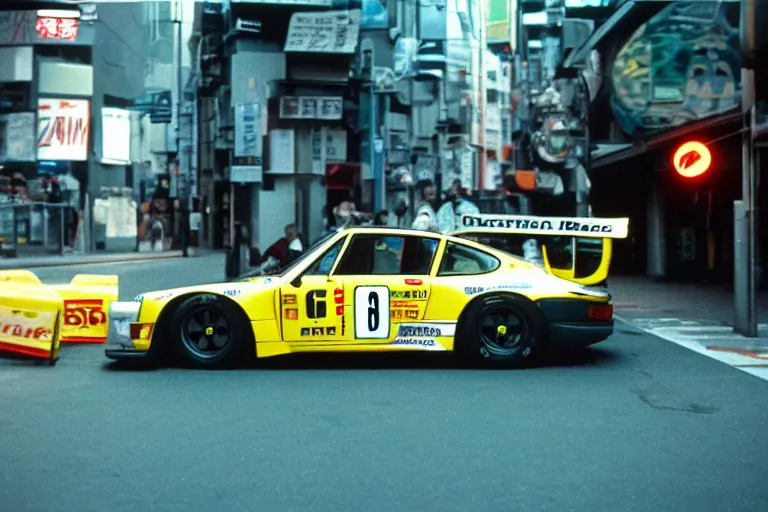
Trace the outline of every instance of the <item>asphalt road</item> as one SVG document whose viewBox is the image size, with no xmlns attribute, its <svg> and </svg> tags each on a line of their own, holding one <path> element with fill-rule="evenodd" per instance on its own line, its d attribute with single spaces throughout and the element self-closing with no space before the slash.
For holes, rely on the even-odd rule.
<svg viewBox="0 0 768 512">
<path fill-rule="evenodd" d="M 107 368 L 102 346 L 68 346 L 56 368 L 0 360 L 0 512 L 244 511 L 563 511 L 768 511 L 768 382 L 621 324 L 615 337 L 578 357 L 525 371 L 482 371 L 462 369 L 442 358 L 396 357 L 313 358 L 274 362 L 263 369 L 211 372 L 181 370 L 119 371 Z M 223 260 L 216 256 L 199 259 L 116 265 L 100 268 L 43 269 L 38 273 L 48 281 L 69 279 L 75 272 L 118 272 L 123 299 L 143 291 L 215 280 L 222 276 Z"/>
</svg>

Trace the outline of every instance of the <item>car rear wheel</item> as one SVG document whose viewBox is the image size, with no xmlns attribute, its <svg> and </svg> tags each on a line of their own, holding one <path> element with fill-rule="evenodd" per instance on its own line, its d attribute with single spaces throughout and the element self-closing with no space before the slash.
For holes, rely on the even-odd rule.
<svg viewBox="0 0 768 512">
<path fill-rule="evenodd" d="M 177 361 L 183 365 L 201 368 L 220 368 L 233 367 L 246 361 L 250 350 L 252 355 L 254 346 L 247 319 L 240 309 L 227 299 L 211 294 L 198 294 L 187 299 L 175 310 L 171 324 L 174 336 L 173 346 Z"/>
<path fill-rule="evenodd" d="M 542 315 L 537 306 L 527 298 L 510 294 L 492 294 L 480 297 L 471 303 L 463 316 L 458 329 L 458 350 L 473 361 L 485 366 L 500 367 L 519 367 L 529 360 L 545 331 L 545 323 Z"/>
</svg>

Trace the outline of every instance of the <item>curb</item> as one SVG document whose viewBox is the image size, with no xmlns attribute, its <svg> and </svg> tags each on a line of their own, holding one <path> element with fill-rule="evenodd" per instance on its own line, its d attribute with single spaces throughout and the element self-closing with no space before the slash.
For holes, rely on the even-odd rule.
<svg viewBox="0 0 768 512">
<path fill-rule="evenodd" d="M 60 267 L 73 266 L 92 265 L 106 263 L 131 263 L 135 262 L 163 260 L 183 258 L 183 251 L 168 251 L 160 253 L 131 253 L 110 255 L 88 256 L 61 256 L 60 259 L 47 259 L 39 258 L 43 261 L 34 261 L 37 258 L 5 260 L 0 259 L 0 270 L 28 269 L 33 268 Z"/>
</svg>

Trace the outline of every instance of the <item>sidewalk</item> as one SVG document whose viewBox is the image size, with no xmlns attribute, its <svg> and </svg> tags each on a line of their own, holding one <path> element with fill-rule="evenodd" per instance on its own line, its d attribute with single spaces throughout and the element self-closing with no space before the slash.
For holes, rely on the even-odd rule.
<svg viewBox="0 0 768 512">
<path fill-rule="evenodd" d="M 716 321 L 732 326 L 734 302 L 733 292 L 718 284 L 694 283 L 680 283 L 658 282 L 651 278 L 643 276 L 610 276 L 608 281 L 617 313 L 629 318 L 639 316 L 672 317 L 690 320 Z M 768 323 L 768 293 L 759 290 L 757 295 L 758 323 Z"/>
<path fill-rule="evenodd" d="M 90 265 L 102 263 L 136 262 L 141 261 L 150 261 L 167 259 L 182 258 L 184 254 L 179 250 L 174 251 L 154 252 L 103 253 L 80 255 L 56 255 L 36 257 L 16 258 L 10 258 L 0 259 L 0 270 L 25 269 L 80 265 Z M 194 248 L 194 255 L 189 257 L 198 257 L 222 253 L 218 251 L 206 249 Z"/>
<path fill-rule="evenodd" d="M 734 332 L 732 327 L 734 299 L 733 292 L 721 285 L 697 283 L 675 283 L 659 282 L 643 276 L 611 276 L 609 280 L 609 287 L 613 295 L 617 319 L 626 321 L 637 328 L 717 360 L 768 381 L 768 292 L 758 291 L 757 304 L 759 329 L 757 338 L 747 338 Z"/>
</svg>

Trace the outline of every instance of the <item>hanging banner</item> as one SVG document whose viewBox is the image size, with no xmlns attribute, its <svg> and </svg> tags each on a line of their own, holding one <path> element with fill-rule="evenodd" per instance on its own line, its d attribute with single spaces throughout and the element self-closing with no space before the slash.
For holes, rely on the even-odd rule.
<svg viewBox="0 0 768 512">
<path fill-rule="evenodd" d="M 234 157 L 253 157 L 261 160 L 262 156 L 261 111 L 260 105 L 256 104 L 237 104 L 235 110 L 235 138 Z"/>
<path fill-rule="evenodd" d="M 90 105 L 88 100 L 39 99 L 38 106 L 37 155 L 39 160 L 66 161 L 86 161 L 88 157 L 88 142 L 90 127 Z"/>
<path fill-rule="evenodd" d="M 285 45 L 284 52 L 351 54 L 356 52 L 360 31 L 361 9 L 333 11 L 310 13 L 294 13 L 291 18 Z"/>
</svg>

